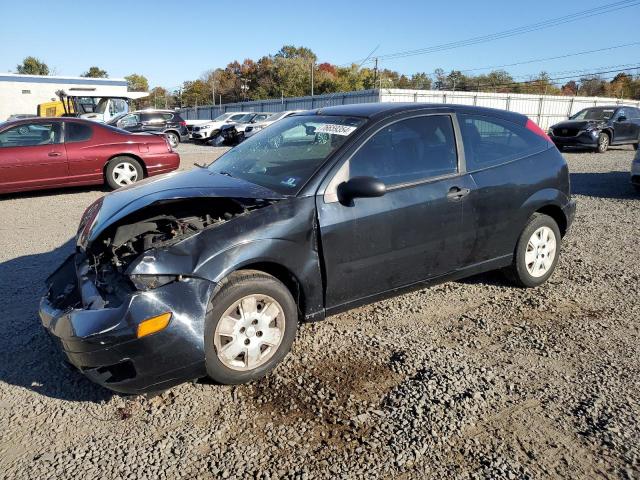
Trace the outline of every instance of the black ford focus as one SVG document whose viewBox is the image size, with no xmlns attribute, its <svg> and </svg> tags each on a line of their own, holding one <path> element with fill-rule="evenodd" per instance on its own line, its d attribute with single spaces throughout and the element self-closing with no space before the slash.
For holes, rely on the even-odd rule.
<svg viewBox="0 0 640 480">
<path fill-rule="evenodd" d="M 405 291 L 500 268 L 517 285 L 534 288 L 547 280 L 556 266 L 564 234 L 573 220 L 575 205 L 570 196 L 568 167 L 545 133 L 524 116 L 502 111 L 463 106 L 411 104 L 369 104 L 327 108 L 294 115 L 258 133 L 205 168 L 150 179 L 104 196 L 86 209 L 78 229 L 76 251 L 48 280 L 49 288 L 39 307 L 42 322 L 73 365 L 94 381 L 113 390 L 130 393 L 158 391 L 184 381 L 208 376 L 220 383 L 240 383 L 259 378 L 275 367 L 288 353 L 300 322 L 314 320 Z"/>
</svg>

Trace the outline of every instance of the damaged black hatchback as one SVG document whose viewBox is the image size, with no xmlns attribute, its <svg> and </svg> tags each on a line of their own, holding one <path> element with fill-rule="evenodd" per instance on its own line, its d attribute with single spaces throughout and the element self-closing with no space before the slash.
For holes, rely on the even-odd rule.
<svg viewBox="0 0 640 480">
<path fill-rule="evenodd" d="M 154 178 L 104 196 L 85 210 L 76 237 L 76 251 L 48 280 L 48 292 L 39 305 L 43 325 L 62 348 L 69 361 L 92 380 L 117 392 L 136 393 L 162 390 L 183 381 L 208 376 L 221 383 L 243 383 L 263 376 L 286 356 L 294 340 L 299 321 L 314 320 L 406 290 L 499 268 L 520 286 L 538 286 L 552 274 L 559 256 L 561 239 L 573 219 L 575 204 L 570 198 L 567 163 L 543 132 L 523 115 L 465 106 L 408 104 L 371 104 L 325 108 L 288 117 L 245 141 L 206 168 Z"/>
</svg>

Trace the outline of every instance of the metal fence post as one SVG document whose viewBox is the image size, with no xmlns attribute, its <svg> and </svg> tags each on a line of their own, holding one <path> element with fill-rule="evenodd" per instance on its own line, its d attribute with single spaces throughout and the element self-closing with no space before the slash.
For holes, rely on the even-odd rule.
<svg viewBox="0 0 640 480">
<path fill-rule="evenodd" d="M 544 97 L 540 95 L 538 113 L 537 118 L 537 122 L 539 126 L 541 122 L 542 111 L 543 107 Z"/>
</svg>

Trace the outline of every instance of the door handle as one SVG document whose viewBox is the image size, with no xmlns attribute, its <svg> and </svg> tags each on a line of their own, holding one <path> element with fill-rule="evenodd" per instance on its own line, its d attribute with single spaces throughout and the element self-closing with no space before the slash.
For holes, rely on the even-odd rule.
<svg viewBox="0 0 640 480">
<path fill-rule="evenodd" d="M 447 197 L 450 200 L 457 200 L 461 199 L 469 194 L 471 190 L 467 188 L 462 188 L 455 186 L 450 188 Z"/>
<path fill-rule="evenodd" d="M 53 157 L 61 156 L 63 154 L 59 152 L 50 152 L 48 155 L 48 156 Z"/>
</svg>

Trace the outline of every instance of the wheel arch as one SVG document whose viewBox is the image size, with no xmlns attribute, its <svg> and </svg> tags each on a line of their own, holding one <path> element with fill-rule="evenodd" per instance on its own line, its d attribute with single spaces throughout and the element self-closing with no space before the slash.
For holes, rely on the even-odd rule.
<svg viewBox="0 0 640 480">
<path fill-rule="evenodd" d="M 294 298 L 299 312 L 300 318 L 304 318 L 306 310 L 305 296 L 305 292 L 300 281 L 294 273 L 288 268 L 280 263 L 272 261 L 256 261 L 258 262 L 248 263 L 243 265 L 234 270 L 234 272 L 249 270 L 254 270 L 269 274 L 284 284 Z"/>
<path fill-rule="evenodd" d="M 533 214 L 538 213 L 547 215 L 554 219 L 558 225 L 562 236 L 564 236 L 568 228 L 568 224 L 569 220 L 564 212 L 563 207 L 569 203 L 569 198 L 566 193 L 558 189 L 548 188 L 536 192 L 524 202 L 523 207 L 527 217 L 522 220 L 526 223 Z"/>
<path fill-rule="evenodd" d="M 548 216 L 552 218 L 557 224 L 560 231 L 562 237 L 566 235 L 568 220 L 564 212 L 558 205 L 553 204 L 549 204 L 542 207 L 538 209 L 535 213 L 540 213 Z"/>
<path fill-rule="evenodd" d="M 137 161 L 141 166 L 143 170 L 144 178 L 148 177 L 148 172 L 146 164 L 142 158 L 132 153 L 127 152 L 125 153 L 121 153 L 115 154 L 109 157 L 104 164 L 102 169 L 103 177 L 106 181 L 107 176 L 106 175 L 106 171 L 109 164 L 114 158 L 123 157 L 128 157 L 133 159 Z"/>
</svg>

